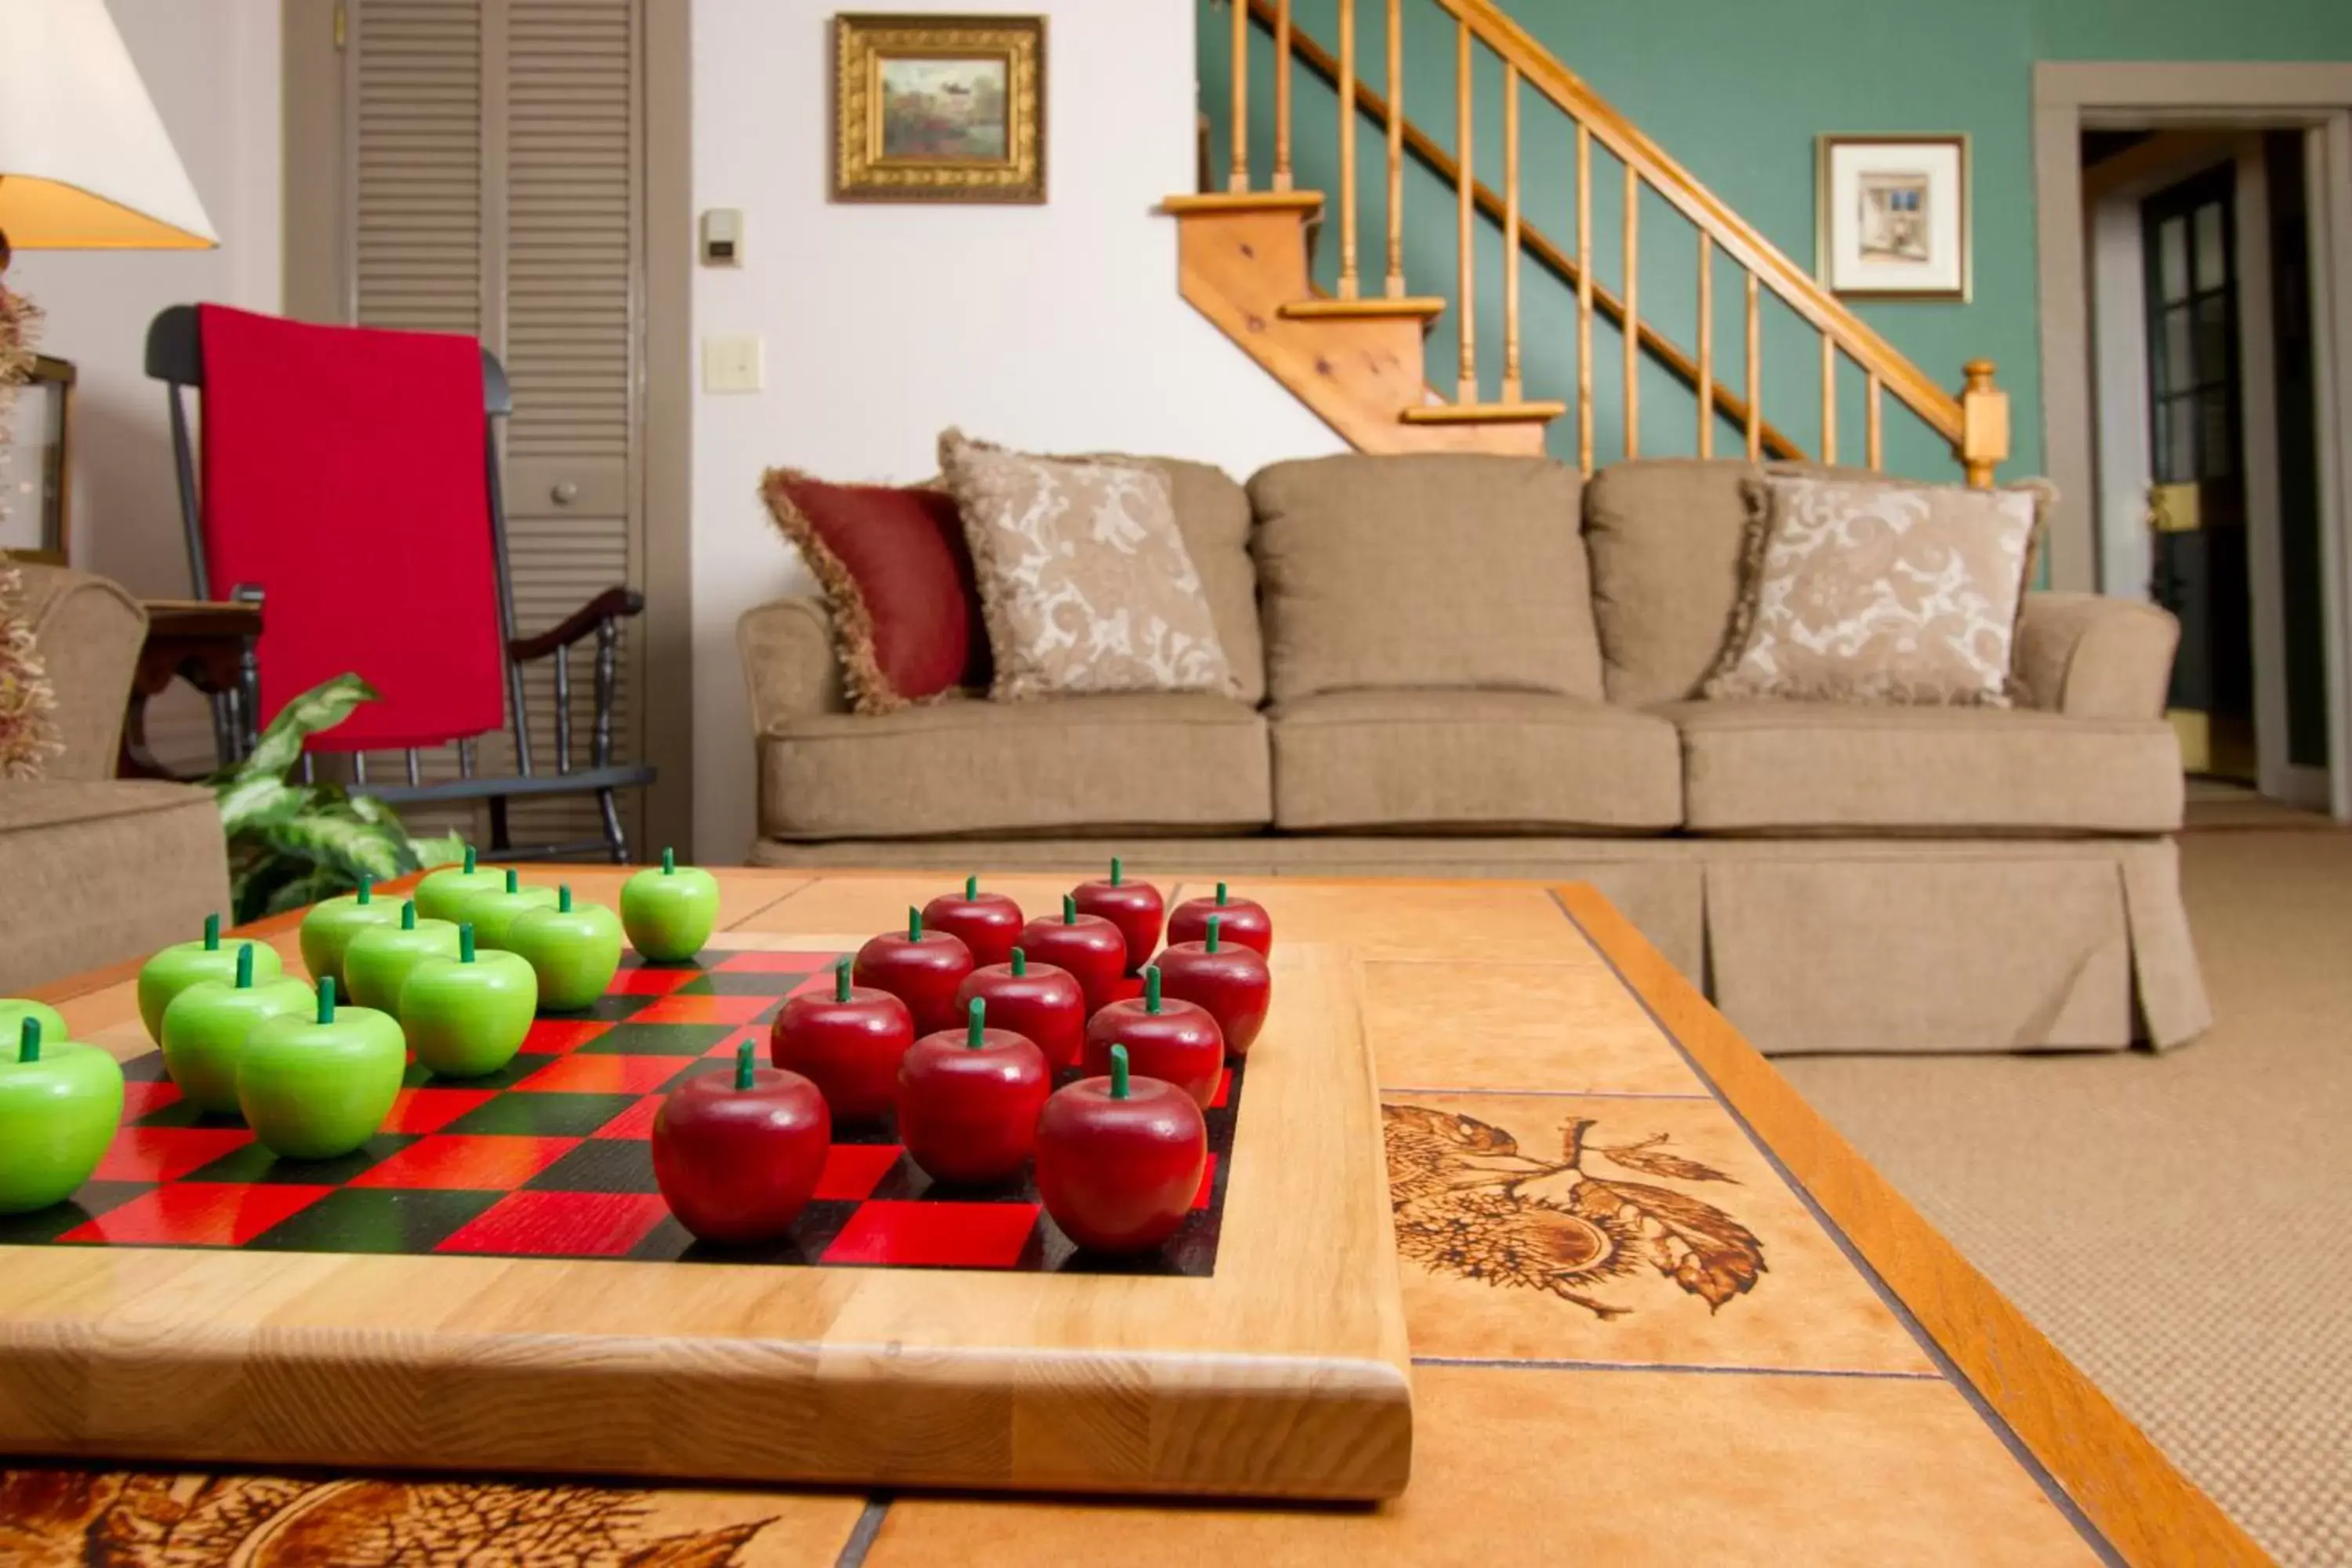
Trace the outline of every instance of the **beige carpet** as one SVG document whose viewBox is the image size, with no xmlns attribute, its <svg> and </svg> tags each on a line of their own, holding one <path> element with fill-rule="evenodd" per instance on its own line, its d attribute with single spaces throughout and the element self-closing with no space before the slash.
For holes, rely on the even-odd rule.
<svg viewBox="0 0 2352 1568">
<path fill-rule="evenodd" d="M 1780 1058 L 1786 1075 L 2164 1449 L 2284 1564 L 2352 1564 L 2352 833 L 2240 829 L 2192 832 L 2183 839 L 2184 885 L 2218 1023 L 2204 1039 L 2171 1053 L 2032 1057 Z"/>
</svg>

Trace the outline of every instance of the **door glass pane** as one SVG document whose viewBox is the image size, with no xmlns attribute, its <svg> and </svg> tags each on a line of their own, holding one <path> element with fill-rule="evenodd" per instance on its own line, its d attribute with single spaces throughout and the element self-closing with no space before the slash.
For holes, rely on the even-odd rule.
<svg viewBox="0 0 2352 1568">
<path fill-rule="evenodd" d="M 2162 361 L 2158 376 L 2159 391 L 2168 393 L 2193 387 L 2199 380 L 2196 361 L 2192 354 L 2191 307 L 2183 305 L 2167 310 L 2163 319 Z"/>
<path fill-rule="evenodd" d="M 2222 207 L 2217 203 L 2200 207 L 2195 214 L 2196 287 L 2200 291 L 2218 289 L 2224 287 L 2226 279 L 2226 261 Z"/>
<path fill-rule="evenodd" d="M 2207 479 L 2223 479 L 2231 477 L 2234 470 L 2234 457 L 2230 448 L 2230 392 L 2223 390 L 2202 394 L 2198 400 L 2200 411 L 2201 435 L 2200 452 L 2200 477 Z"/>
<path fill-rule="evenodd" d="M 2182 482 L 2197 478 L 2196 442 L 2196 398 L 2185 395 L 2168 401 L 2163 407 L 2167 426 L 2168 465 L 2163 476 L 2168 482 Z"/>
<path fill-rule="evenodd" d="M 2159 229 L 2160 291 L 2163 301 L 2173 302 L 2185 299 L 2189 291 L 2188 237 L 2186 220 L 2179 216 L 2165 219 Z"/>
<path fill-rule="evenodd" d="M 2196 381 L 2208 384 L 2223 382 L 2229 377 L 2228 345 L 2228 296 L 2217 294 L 2200 299 L 2195 306 Z"/>
</svg>

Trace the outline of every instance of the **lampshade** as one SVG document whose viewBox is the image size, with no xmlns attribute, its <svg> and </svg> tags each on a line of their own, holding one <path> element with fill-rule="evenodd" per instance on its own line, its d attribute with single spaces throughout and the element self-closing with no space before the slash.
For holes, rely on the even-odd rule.
<svg viewBox="0 0 2352 1568">
<path fill-rule="evenodd" d="M 102 0 L 0 0 L 0 232 L 15 248 L 204 249 L 219 241 Z"/>
</svg>

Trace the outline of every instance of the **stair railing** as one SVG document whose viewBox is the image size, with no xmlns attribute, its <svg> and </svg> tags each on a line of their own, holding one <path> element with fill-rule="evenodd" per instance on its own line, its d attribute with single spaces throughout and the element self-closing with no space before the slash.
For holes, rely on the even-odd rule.
<svg viewBox="0 0 2352 1568">
<path fill-rule="evenodd" d="M 1385 8 L 1385 94 L 1370 89 L 1358 71 L 1358 0 L 1339 0 L 1337 56 L 1296 26 L 1292 0 L 1226 0 L 1232 5 L 1229 192 L 1252 192 L 1249 62 L 1251 28 L 1263 27 L 1274 36 L 1275 153 L 1269 189 L 1293 189 L 1292 75 L 1300 65 L 1339 90 L 1338 298 L 1359 298 L 1357 122 L 1370 118 L 1386 132 L 1385 297 L 1405 299 L 1404 171 L 1408 156 L 1454 190 L 1460 403 L 1475 405 L 1480 395 L 1475 241 L 1483 226 L 1499 225 L 1502 241 L 1502 401 L 1513 405 L 1524 399 L 1520 279 L 1526 256 L 1576 293 L 1577 457 L 1585 473 L 1595 467 L 1593 321 L 1597 313 L 1620 330 L 1625 458 L 1641 455 L 1640 372 L 1644 359 L 1660 364 L 1696 394 L 1697 454 L 1713 457 L 1719 419 L 1738 426 L 1748 458 L 1807 457 L 1797 442 L 1763 418 L 1761 300 L 1767 290 L 1819 336 L 1821 462 L 1839 461 L 1838 375 L 1848 360 L 1864 373 L 1864 460 L 1872 471 L 1885 468 L 1885 403 L 1889 396 L 1951 446 L 1970 486 L 1988 487 L 2009 451 L 2008 403 L 1988 359 L 1969 360 L 1958 395 L 1944 389 L 1559 61 L 1489 0 L 1424 0 L 1454 21 L 1454 136 L 1450 156 L 1403 113 L 1404 0 L 1371 0 Z M 1686 353 L 1641 316 L 1641 195 L 1653 190 L 1694 226 L 1697 246 L 1696 353 Z M 1567 117 L 1575 129 L 1576 233 L 1572 256 L 1523 218 L 1520 172 L 1522 82 Z M 1614 293 L 1597 283 L 1593 258 L 1592 170 L 1595 142 L 1622 167 L 1621 287 Z M 1501 192 L 1493 191 L 1475 175 L 1475 65 L 1481 47 L 1499 60 L 1503 78 Z M 1736 393 L 1716 376 L 1714 274 L 1717 251 L 1741 271 L 1744 385 Z"/>
</svg>

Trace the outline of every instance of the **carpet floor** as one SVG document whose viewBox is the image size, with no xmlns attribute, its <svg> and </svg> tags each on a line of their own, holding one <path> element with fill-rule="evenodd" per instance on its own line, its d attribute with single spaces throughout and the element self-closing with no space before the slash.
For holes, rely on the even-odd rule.
<svg viewBox="0 0 2352 1568">
<path fill-rule="evenodd" d="M 2217 1022 L 2208 1037 L 2168 1054 L 1779 1058 L 1786 1076 L 2166 1452 L 2284 1564 L 2352 1564 L 2352 833 L 2246 826 L 2185 834 L 2182 880 Z"/>
</svg>

